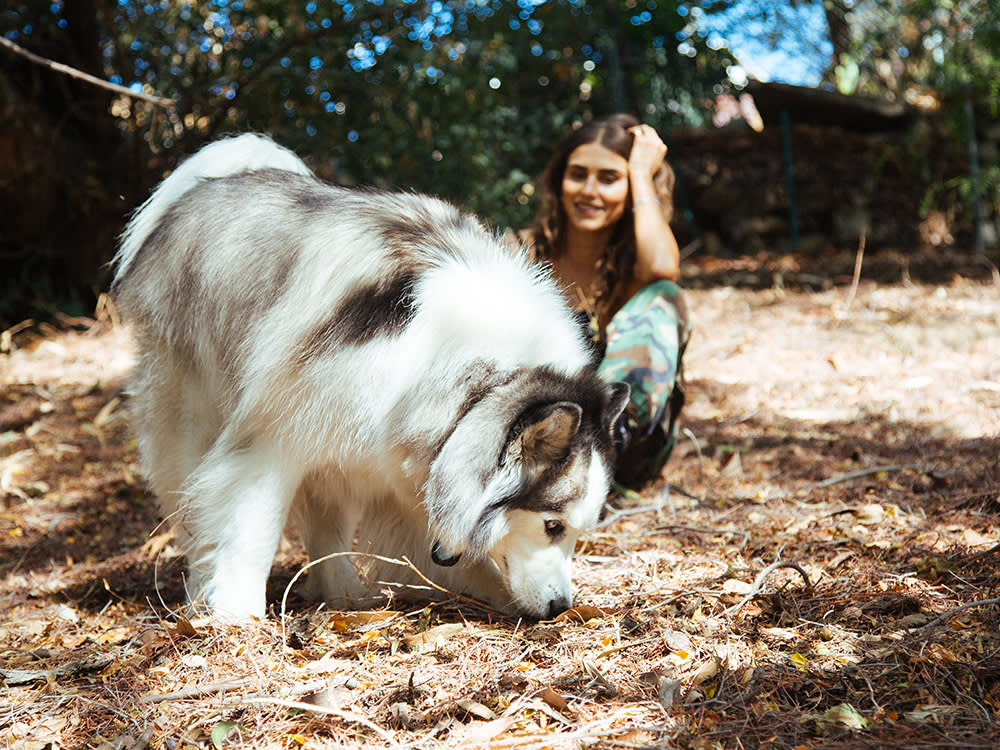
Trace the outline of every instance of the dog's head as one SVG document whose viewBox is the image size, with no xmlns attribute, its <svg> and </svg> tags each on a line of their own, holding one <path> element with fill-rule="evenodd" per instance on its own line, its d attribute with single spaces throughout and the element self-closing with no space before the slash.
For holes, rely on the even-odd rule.
<svg viewBox="0 0 1000 750">
<path fill-rule="evenodd" d="M 627 403 L 629 391 L 627 384 L 606 385 L 589 371 L 570 377 L 542 368 L 520 373 L 486 395 L 459 420 L 433 462 L 424 495 L 433 539 L 431 557 L 439 566 L 484 564 L 495 567 L 505 591 L 469 591 L 506 609 L 547 619 L 572 606 L 571 559 L 578 536 L 597 524 L 608 492 L 612 471 L 611 428 Z"/>
</svg>

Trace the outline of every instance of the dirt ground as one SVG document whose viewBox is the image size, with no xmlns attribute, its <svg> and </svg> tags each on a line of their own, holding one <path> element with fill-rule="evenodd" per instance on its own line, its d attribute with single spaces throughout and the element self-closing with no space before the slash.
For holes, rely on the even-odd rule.
<svg viewBox="0 0 1000 750">
<path fill-rule="evenodd" d="M 1000 707 L 1000 284 L 956 275 L 945 283 L 839 284 L 820 291 L 797 291 L 772 282 L 761 289 L 706 285 L 688 292 L 696 329 L 688 353 L 684 436 L 661 479 L 621 498 L 606 525 L 583 538 L 577 552 L 578 607 L 553 622 L 520 622 L 457 599 L 361 613 L 332 612 L 299 599 L 301 550 L 288 543 L 272 576 L 270 620 L 241 630 L 183 616 L 183 565 L 143 488 L 121 388 L 132 357 L 126 330 L 105 320 L 68 332 L 16 336 L 0 364 L 0 746 L 23 748 L 222 748 L 452 747 L 609 748 L 996 748 Z"/>
</svg>

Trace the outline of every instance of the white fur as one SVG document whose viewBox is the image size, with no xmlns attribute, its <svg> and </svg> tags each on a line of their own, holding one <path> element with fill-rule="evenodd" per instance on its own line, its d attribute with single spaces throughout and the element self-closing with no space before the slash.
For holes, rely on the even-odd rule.
<svg viewBox="0 0 1000 750">
<path fill-rule="evenodd" d="M 162 218 L 165 211 L 201 180 L 226 176 L 238 171 L 250 171 L 268 168 L 282 169 L 309 176 L 311 172 L 297 155 L 270 140 L 254 134 L 243 135 L 219 140 L 198 151 L 198 158 L 185 161 L 171 174 L 170 179 L 164 180 L 138 210 L 127 226 L 114 261 L 116 282 L 124 276 L 143 243 Z"/>
<path fill-rule="evenodd" d="M 140 353 L 133 386 L 136 425 L 146 473 L 189 556 L 191 596 L 230 618 L 265 615 L 265 582 L 287 518 L 296 520 L 311 558 L 357 549 L 408 559 L 441 584 L 515 611 L 542 617 L 571 602 L 570 561 L 575 538 L 596 522 L 609 483 L 605 428 L 621 409 L 621 395 L 596 383 L 583 335 L 550 277 L 469 219 L 457 220 L 454 208 L 425 196 L 354 193 L 322 185 L 295 155 L 260 136 L 246 135 L 208 145 L 163 182 L 129 222 L 116 261 L 115 294 L 135 328 Z M 589 392 L 583 427 L 574 427 L 552 486 L 537 485 L 553 457 L 510 429 L 541 403 L 567 402 Z M 366 604 L 383 593 L 382 580 L 407 581 L 406 570 L 373 563 L 358 577 L 358 560 L 340 556 L 312 570 L 310 586 L 336 605 Z M 374 305 L 372 329 L 358 325 L 365 300 L 394 279 L 404 279 L 409 267 L 416 268 L 406 319 L 389 319 L 386 308 Z M 540 512 L 505 506 L 529 490 L 561 510 Z M 397 241 L 392 219 L 421 227 L 398 241 L 404 261 L 381 241 Z M 449 555 L 463 555 L 455 567 L 439 567 L 430 560 L 434 544 Z M 558 516 L 567 530 L 556 542 L 546 536 L 545 521 Z M 273 168 L 250 188 L 228 177 Z M 346 328 L 331 313 L 343 309 Z"/>
</svg>

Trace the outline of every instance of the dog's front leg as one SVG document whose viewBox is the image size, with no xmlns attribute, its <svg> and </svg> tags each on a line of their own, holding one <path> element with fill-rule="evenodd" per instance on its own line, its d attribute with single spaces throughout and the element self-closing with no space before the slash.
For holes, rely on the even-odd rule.
<svg viewBox="0 0 1000 750">
<path fill-rule="evenodd" d="M 332 606 L 340 608 L 361 605 L 368 601 L 369 589 L 360 582 L 357 570 L 360 559 L 351 554 L 353 541 L 368 498 L 364 493 L 354 493 L 348 480 L 335 472 L 303 483 L 297 504 L 292 511 L 300 534 L 304 542 L 310 561 L 314 564 L 307 579 L 306 595 L 314 599 L 324 599 Z"/>
<path fill-rule="evenodd" d="M 191 576 L 190 594 L 193 601 L 205 601 L 219 618 L 238 621 L 253 616 L 264 618 L 266 603 L 266 584 L 298 479 L 271 444 L 256 444 L 238 449 L 222 448 L 217 444 L 207 455 L 193 475 L 186 489 L 189 500 L 180 522 L 186 526 L 191 542 L 187 551 Z"/>
</svg>

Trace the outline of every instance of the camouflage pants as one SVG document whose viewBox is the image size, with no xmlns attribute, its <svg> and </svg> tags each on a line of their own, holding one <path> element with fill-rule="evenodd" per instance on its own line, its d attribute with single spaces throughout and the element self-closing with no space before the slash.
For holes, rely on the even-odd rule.
<svg viewBox="0 0 1000 750">
<path fill-rule="evenodd" d="M 604 356 L 598 368 L 599 375 L 607 382 L 627 382 L 631 388 L 630 402 L 616 427 L 616 442 L 619 450 L 615 477 L 620 483 L 637 485 L 656 477 L 668 459 L 676 442 L 678 416 L 684 403 L 682 359 L 690 331 L 686 305 L 679 286 L 669 281 L 657 281 L 645 287 L 623 305 L 607 326 Z"/>
</svg>

